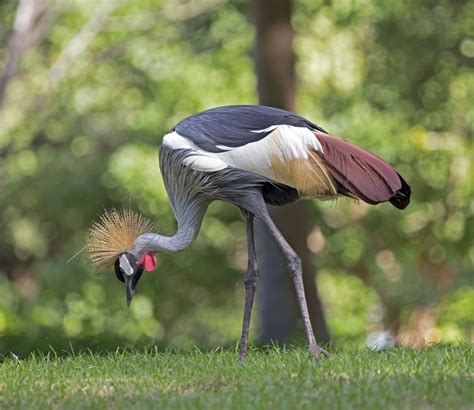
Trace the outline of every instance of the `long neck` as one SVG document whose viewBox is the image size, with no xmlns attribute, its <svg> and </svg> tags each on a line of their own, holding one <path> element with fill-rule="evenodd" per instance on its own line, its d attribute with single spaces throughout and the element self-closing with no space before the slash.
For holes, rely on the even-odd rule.
<svg viewBox="0 0 474 410">
<path fill-rule="evenodd" d="M 172 253 L 181 251 L 190 247 L 196 238 L 199 232 L 204 214 L 209 204 L 205 202 L 198 201 L 188 203 L 183 207 L 174 208 L 178 224 L 177 232 L 171 237 L 165 236 L 155 233 L 147 233 L 140 236 L 135 240 L 135 247 L 134 252 L 137 257 L 149 252 L 155 253 L 160 252 Z"/>
</svg>

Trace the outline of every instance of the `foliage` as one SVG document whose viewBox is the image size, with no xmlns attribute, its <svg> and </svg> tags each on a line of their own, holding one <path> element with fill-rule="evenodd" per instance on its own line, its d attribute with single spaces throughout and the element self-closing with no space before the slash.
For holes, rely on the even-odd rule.
<svg viewBox="0 0 474 410">
<path fill-rule="evenodd" d="M 418 351 L 398 349 L 380 353 L 365 351 L 338 353 L 320 362 L 311 361 L 303 349 L 251 351 L 246 363 L 237 362 L 237 352 L 219 350 L 207 353 L 196 350 L 164 353 L 119 351 L 105 355 L 73 354 L 60 358 L 53 354 L 30 357 L 26 359 L 8 358 L 0 365 L 0 403 L 2 407 L 25 408 L 65 407 L 72 408 L 140 408 L 161 407 L 169 409 L 200 408 L 246 409 L 263 408 L 285 409 L 292 408 L 332 408 L 336 409 L 357 408 L 371 409 L 388 408 L 394 409 L 419 408 L 470 408 L 472 396 L 472 381 L 469 377 L 471 369 L 472 347 L 465 345 L 457 348 L 447 347 L 434 347 Z"/>
<path fill-rule="evenodd" d="M 157 273 L 144 275 L 130 311 L 125 308 L 123 286 L 111 276 L 94 276 L 81 255 L 66 265 L 66 261 L 82 246 L 87 229 L 104 207 L 132 205 L 154 220 L 159 231 L 171 235 L 176 225 L 158 171 L 156 150 L 162 135 L 182 117 L 216 105 L 256 102 L 251 54 L 253 34 L 245 2 L 209 2 L 138 1 L 121 3 L 103 19 L 89 45 L 70 61 L 64 51 L 76 47 L 83 26 L 101 9 L 89 1 L 63 2 L 51 2 L 56 19 L 43 42 L 25 55 L 19 73 L 10 81 L 0 118 L 0 251 L 2 282 L 0 289 L 0 348 L 19 352 L 72 345 L 109 348 L 124 343 L 180 346 L 189 342 L 213 345 L 233 342 L 239 333 L 242 295 L 241 277 L 246 265 L 244 227 L 236 210 L 226 204 L 213 203 L 194 247 L 178 256 L 160 255 Z M 318 266 L 325 268 L 319 280 L 335 341 L 361 343 L 370 327 L 389 326 L 401 335 L 415 332 L 424 341 L 457 341 L 472 338 L 473 299 L 471 278 L 474 261 L 474 212 L 472 174 L 472 129 L 473 107 L 468 98 L 474 93 L 473 59 L 474 9 L 469 1 L 332 1 L 303 0 L 295 2 L 294 15 L 298 61 L 300 112 L 327 129 L 372 150 L 398 167 L 411 183 L 415 192 L 411 206 L 403 213 L 387 205 L 372 208 L 345 200 L 315 205 L 315 229 L 307 239 Z M 7 28 L 12 27 L 16 1 L 1 2 L 0 61 L 7 59 Z M 429 312 L 429 327 L 419 327 L 420 312 Z M 331 295 L 347 295 L 347 300 L 324 297 L 325 290 Z M 344 325 L 344 316 L 351 317 L 351 325 Z"/>
</svg>

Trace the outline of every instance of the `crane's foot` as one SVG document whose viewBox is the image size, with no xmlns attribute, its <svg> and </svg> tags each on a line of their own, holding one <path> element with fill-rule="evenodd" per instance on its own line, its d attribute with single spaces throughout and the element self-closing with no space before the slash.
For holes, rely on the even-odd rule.
<svg viewBox="0 0 474 410">
<path fill-rule="evenodd" d="M 314 346 L 309 348 L 309 353 L 311 357 L 315 359 L 319 359 L 322 357 L 328 357 L 329 355 L 329 353 L 318 345 Z"/>
</svg>

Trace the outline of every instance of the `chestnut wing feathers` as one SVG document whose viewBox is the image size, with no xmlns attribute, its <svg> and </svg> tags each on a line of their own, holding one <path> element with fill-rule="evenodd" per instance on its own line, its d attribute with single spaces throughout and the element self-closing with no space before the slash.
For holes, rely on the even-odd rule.
<svg viewBox="0 0 474 410">
<path fill-rule="evenodd" d="M 377 204 L 389 200 L 396 208 L 403 209 L 410 203 L 411 188 L 404 178 L 390 165 L 376 155 L 349 142 L 323 133 L 315 132 L 316 136 L 322 145 L 324 162 L 332 177 L 337 183 L 356 197 L 370 204 Z"/>
</svg>

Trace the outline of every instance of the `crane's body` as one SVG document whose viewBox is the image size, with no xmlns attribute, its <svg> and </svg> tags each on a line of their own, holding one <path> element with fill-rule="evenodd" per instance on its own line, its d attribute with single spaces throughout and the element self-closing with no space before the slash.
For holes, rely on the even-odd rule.
<svg viewBox="0 0 474 410">
<path fill-rule="evenodd" d="M 301 117 L 283 110 L 261 106 L 227 106 L 204 111 L 181 121 L 164 136 L 160 151 L 160 169 L 178 224 L 177 233 L 171 237 L 149 232 L 139 235 L 127 249 L 110 253 L 116 261 L 116 275 L 127 283 L 127 298 L 129 303 L 134 291 L 131 281 L 136 273 L 140 277 L 145 266 L 155 266 L 150 261 L 158 252 L 177 252 L 190 246 L 198 235 L 202 220 L 209 203 L 215 200 L 223 200 L 238 206 L 247 219 L 249 265 L 245 281 L 246 297 L 241 345 L 241 359 L 246 355 L 250 315 L 258 272 L 255 252 L 253 227 L 254 217 L 261 219 L 267 226 L 284 253 L 293 278 L 305 326 L 310 352 L 317 357 L 324 352 L 316 343 L 311 327 L 303 287 L 300 260 L 277 229 L 267 212 L 266 204 L 285 205 L 301 198 L 334 198 L 340 195 L 358 198 L 372 205 L 388 201 L 398 208 L 404 209 L 410 201 L 411 188 L 395 169 L 375 155 L 344 140 L 329 135 L 324 129 Z"/>
</svg>

